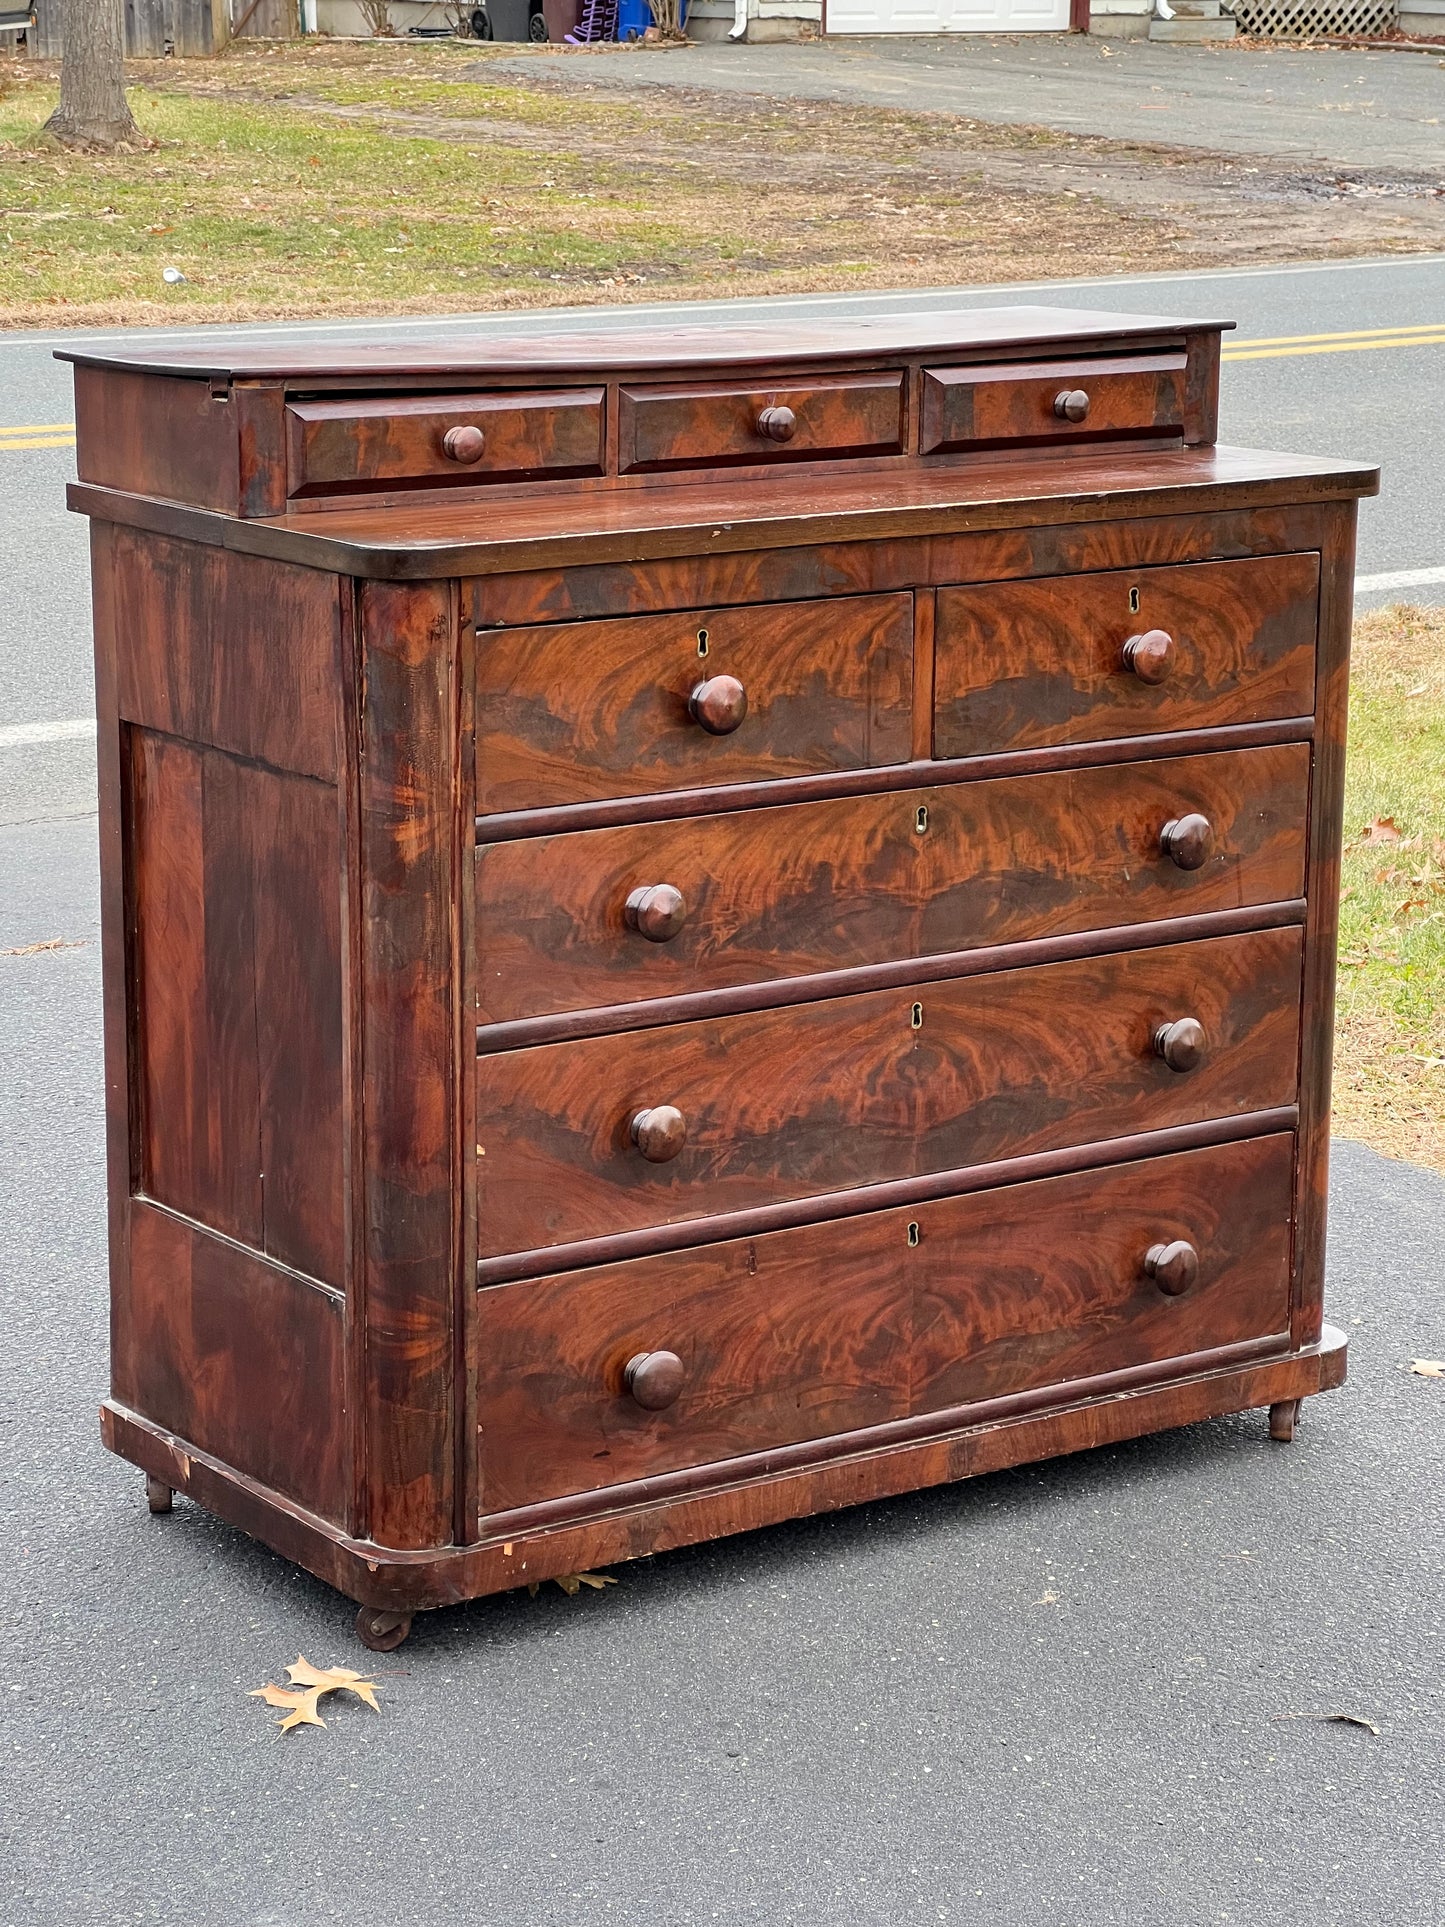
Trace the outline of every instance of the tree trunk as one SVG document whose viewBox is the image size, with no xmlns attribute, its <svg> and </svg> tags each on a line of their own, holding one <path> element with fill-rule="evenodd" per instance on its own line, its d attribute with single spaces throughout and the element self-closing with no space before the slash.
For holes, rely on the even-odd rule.
<svg viewBox="0 0 1445 1927">
<path fill-rule="evenodd" d="M 60 103 L 46 124 L 46 130 L 68 147 L 109 148 L 123 142 L 146 144 L 129 111 L 124 88 L 124 0 L 61 0 L 63 33 Z"/>
</svg>

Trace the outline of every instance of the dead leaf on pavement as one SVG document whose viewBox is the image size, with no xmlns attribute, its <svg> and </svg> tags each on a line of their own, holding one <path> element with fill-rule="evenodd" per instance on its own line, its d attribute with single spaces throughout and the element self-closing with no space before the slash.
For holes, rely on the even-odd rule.
<svg viewBox="0 0 1445 1927">
<path fill-rule="evenodd" d="M 1437 1378 L 1445 1378 L 1445 1361 L 1428 1359 L 1417 1359 L 1412 1361 L 1409 1370 L 1416 1375 Z"/>
<path fill-rule="evenodd" d="M 0 951 L 0 956 L 9 957 L 24 957 L 47 952 L 79 947 L 87 947 L 88 940 L 69 940 L 57 938 L 32 943 L 27 945 Z"/>
<path fill-rule="evenodd" d="M 619 1583 L 610 1575 L 582 1572 L 555 1576 L 554 1581 L 569 1597 L 576 1596 L 582 1586 L 597 1590 Z M 539 1595 L 541 1581 L 528 1582 L 528 1591 L 531 1598 Z"/>
<path fill-rule="evenodd" d="M 259 1697 L 270 1706 L 287 1710 L 287 1717 L 278 1723 L 278 1732 L 285 1733 L 302 1724 L 326 1725 L 319 1713 L 319 1702 L 323 1695 L 337 1691 L 349 1691 L 376 1712 L 380 1711 L 375 1695 L 375 1683 L 350 1669 L 339 1667 L 327 1670 L 317 1669 L 299 1655 L 297 1661 L 286 1669 L 293 1686 L 289 1689 L 270 1683 L 249 1693 L 249 1697 Z"/>
<path fill-rule="evenodd" d="M 374 1711 L 380 1711 L 375 1695 L 374 1683 L 351 1669 L 338 1667 L 327 1670 L 315 1669 L 299 1655 L 297 1662 L 287 1668 L 288 1676 L 295 1685 L 316 1689 L 321 1693 L 345 1689 L 359 1698 Z"/>
<path fill-rule="evenodd" d="M 1363 1716 L 1345 1712 L 1321 1713 L 1288 1713 L 1276 1715 L 1276 1720 L 1307 1720 L 1322 1723 L 1336 1723 L 1345 1724 L 1365 1729 L 1377 1737 L 1381 1735 L 1381 1728 L 1373 1721 Z"/>
</svg>

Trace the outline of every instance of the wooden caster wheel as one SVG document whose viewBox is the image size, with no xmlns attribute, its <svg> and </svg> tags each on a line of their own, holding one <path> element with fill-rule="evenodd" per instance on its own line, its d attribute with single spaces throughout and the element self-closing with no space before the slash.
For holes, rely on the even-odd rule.
<svg viewBox="0 0 1445 1927">
<path fill-rule="evenodd" d="M 174 1493 L 172 1489 L 162 1481 L 150 1475 L 146 1475 L 146 1494 L 149 1511 L 156 1515 L 169 1513 L 172 1509 Z"/>
<path fill-rule="evenodd" d="M 1281 1442 L 1292 1442 L 1301 1417 L 1303 1401 L 1297 1399 L 1278 1402 L 1271 1405 L 1269 1412 L 1269 1430 L 1271 1439 Z"/>
<path fill-rule="evenodd" d="M 411 1615 L 362 1606 L 356 1615 L 355 1630 L 358 1638 L 367 1649 L 377 1652 L 389 1652 L 400 1646 L 410 1634 L 412 1619 Z"/>
</svg>

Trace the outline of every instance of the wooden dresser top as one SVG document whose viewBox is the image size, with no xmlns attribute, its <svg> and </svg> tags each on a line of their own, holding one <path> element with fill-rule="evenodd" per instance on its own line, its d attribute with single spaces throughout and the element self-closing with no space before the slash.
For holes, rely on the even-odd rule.
<svg viewBox="0 0 1445 1927">
<path fill-rule="evenodd" d="M 432 335 L 404 341 L 332 337 L 322 341 L 228 339 L 218 329 L 216 341 L 165 350 L 140 342 L 58 351 L 56 358 L 82 365 L 157 375 L 216 379 L 288 381 L 432 377 L 487 379 L 501 377 L 698 369 L 720 366 L 811 365 L 923 354 L 991 355 L 1012 350 L 1130 347 L 1233 329 L 1233 321 L 1170 318 L 1032 306 L 961 309 L 815 322 L 774 321 L 755 325 L 535 329 L 514 335 Z"/>
</svg>

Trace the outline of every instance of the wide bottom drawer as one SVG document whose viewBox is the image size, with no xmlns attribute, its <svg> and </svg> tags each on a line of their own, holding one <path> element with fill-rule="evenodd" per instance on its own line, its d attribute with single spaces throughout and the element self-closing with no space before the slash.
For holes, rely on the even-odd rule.
<svg viewBox="0 0 1445 1927">
<path fill-rule="evenodd" d="M 475 1353 L 485 1514 L 1040 1388 L 1128 1368 L 1167 1364 L 1206 1350 L 1285 1335 L 1288 1319 L 1293 1136 L 1278 1134 L 481 1291 Z"/>
</svg>

